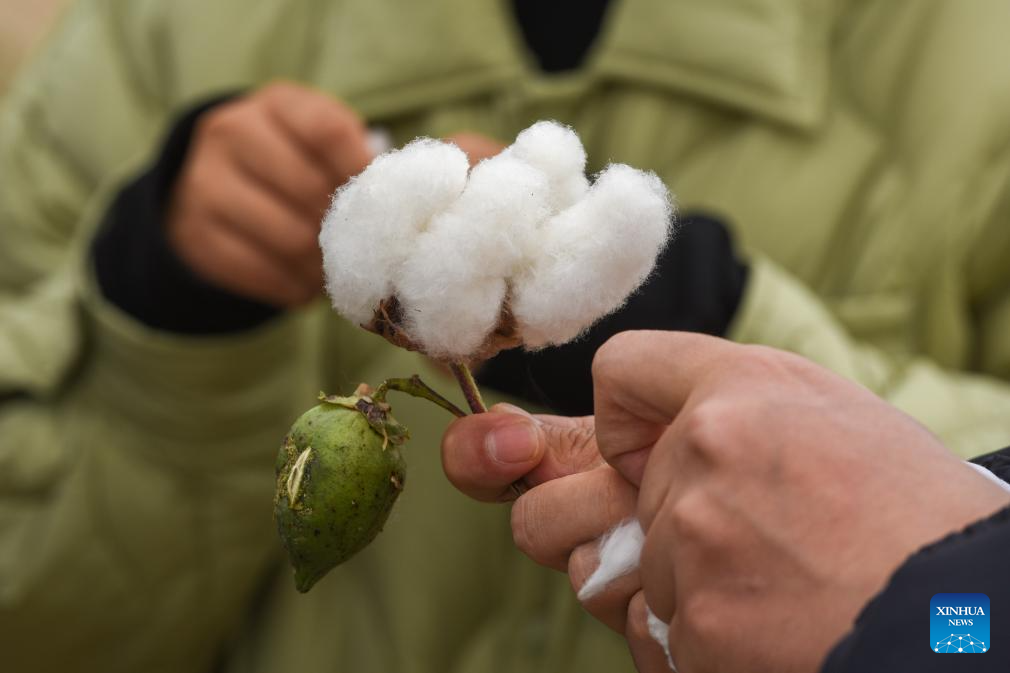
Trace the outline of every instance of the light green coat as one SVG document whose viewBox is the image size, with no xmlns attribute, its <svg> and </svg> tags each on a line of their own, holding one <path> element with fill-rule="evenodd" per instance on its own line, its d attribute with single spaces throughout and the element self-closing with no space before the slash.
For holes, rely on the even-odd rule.
<svg viewBox="0 0 1010 673">
<path fill-rule="evenodd" d="M 622 641 L 581 613 L 561 575 L 537 568 L 511 549 L 505 508 L 474 504 L 454 492 L 440 472 L 437 441 L 447 419 L 440 410 L 397 400 L 398 415 L 414 432 L 406 492 L 378 542 L 305 596 L 295 594 L 271 522 L 272 462 L 284 430 L 320 389 L 348 392 L 354 383 L 419 372 L 445 389 L 453 387 L 416 360 L 339 321 L 321 304 L 238 337 L 189 338 L 150 331 L 103 301 L 89 280 L 86 247 L 112 193 L 151 158 L 171 117 L 207 97 L 283 77 L 307 82 L 345 99 L 400 140 L 469 129 L 508 139 L 537 118 L 559 118 L 579 130 L 595 170 L 613 159 L 657 171 L 678 195 L 683 210 L 704 209 L 728 215 L 754 266 L 732 338 L 794 350 L 861 382 L 921 420 L 965 457 L 1010 444 L 1010 82 L 1010 4 L 997 0 L 890 2 L 814 0 L 629 0 L 615 5 L 584 69 L 574 75 L 543 77 L 534 70 L 505 4 L 492 0 L 282 0 L 82 0 L 10 93 L 0 116 L 0 394 L 21 393 L 0 403 L 0 669 L 15 671 L 208 671 L 217 660 L 231 673 L 308 672 L 614 671 L 631 669 Z"/>
</svg>

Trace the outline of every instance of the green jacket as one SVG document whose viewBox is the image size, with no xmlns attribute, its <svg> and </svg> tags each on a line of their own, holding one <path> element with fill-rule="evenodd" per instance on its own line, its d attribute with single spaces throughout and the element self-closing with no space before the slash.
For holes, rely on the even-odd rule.
<svg viewBox="0 0 1010 673">
<path fill-rule="evenodd" d="M 683 207 L 728 215 L 752 260 L 752 273 L 731 337 L 796 351 L 861 382 L 918 418 L 965 457 L 998 448 L 1010 439 L 1010 45 L 1010 4 L 996 0 L 893 2 L 814 0 L 626 0 L 613 8 L 584 68 L 574 75 L 538 76 L 504 3 L 497 0 L 293 0 L 251 3 L 244 0 L 81 0 L 9 93 L 0 117 L 0 662 L 10 671 L 209 671 L 216 663 L 231 673 L 287 671 L 359 672 L 614 671 L 632 668 L 621 640 L 581 613 L 563 576 L 536 567 L 511 548 L 505 508 L 470 503 L 447 484 L 437 459 L 444 412 L 402 399 L 394 403 L 413 433 L 406 491 L 378 541 L 306 595 L 295 594 L 271 521 L 272 464 L 280 438 L 318 391 L 350 391 L 354 383 L 419 372 L 448 391 L 453 386 L 410 354 L 399 352 L 333 316 L 323 302 L 240 336 L 196 338 L 153 332 L 103 301 L 91 281 L 86 248 L 116 187 L 150 161 L 171 118 L 202 99 L 284 77 L 307 82 L 347 100 L 373 123 L 388 127 L 398 141 L 468 129 L 507 139 L 540 117 L 560 119 L 579 130 L 595 169 L 612 160 L 658 171 Z"/>
</svg>

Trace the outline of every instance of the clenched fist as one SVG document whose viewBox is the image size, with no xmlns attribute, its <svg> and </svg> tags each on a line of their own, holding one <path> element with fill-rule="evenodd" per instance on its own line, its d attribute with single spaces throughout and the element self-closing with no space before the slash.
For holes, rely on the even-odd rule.
<svg viewBox="0 0 1010 673">
<path fill-rule="evenodd" d="M 320 222 L 334 190 L 366 167 L 372 158 L 364 123 L 352 109 L 326 94 L 290 83 L 276 83 L 207 112 L 198 122 L 189 153 L 174 190 L 167 218 L 167 236 L 176 253 L 193 271 L 207 281 L 233 293 L 279 307 L 295 307 L 309 302 L 323 290 L 321 256 L 317 241 Z"/>
<path fill-rule="evenodd" d="M 891 574 L 915 551 L 1008 505 L 1008 492 L 959 460 L 921 425 L 860 386 L 789 353 L 692 334 L 629 331 L 611 339 L 597 354 L 593 365 L 597 440 L 603 458 L 639 490 L 636 515 L 646 534 L 638 576 L 642 591 L 630 599 L 626 633 L 640 671 L 669 671 L 646 629 L 646 604 L 665 625 L 673 660 L 682 672 L 814 673 L 866 604 L 886 584 Z"/>
<path fill-rule="evenodd" d="M 901 564 L 918 549 L 1008 505 L 1010 494 L 960 461 L 921 425 L 864 389 L 792 354 L 696 334 L 668 332 L 625 332 L 599 349 L 593 364 L 595 416 L 575 419 L 530 415 L 506 406 L 456 420 L 443 438 L 443 463 L 449 479 L 462 491 L 480 500 L 504 500 L 509 482 L 522 478 L 531 488 L 513 507 L 512 526 L 516 546 L 538 563 L 567 572 L 577 592 L 599 565 L 600 536 L 625 519 L 636 517 L 645 533 L 640 565 L 581 600 L 587 611 L 627 637 L 638 669 L 644 673 L 669 672 L 668 658 L 649 631 L 646 607 L 651 609 L 681 673 L 814 673 L 863 608 Z"/>
</svg>

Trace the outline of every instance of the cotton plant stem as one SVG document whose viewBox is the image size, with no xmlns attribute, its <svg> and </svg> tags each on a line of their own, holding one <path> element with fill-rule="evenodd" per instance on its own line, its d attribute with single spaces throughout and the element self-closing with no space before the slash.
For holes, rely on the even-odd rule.
<svg viewBox="0 0 1010 673">
<path fill-rule="evenodd" d="M 416 374 L 409 378 L 395 378 L 384 381 L 376 390 L 372 398 L 379 402 L 385 402 L 386 392 L 393 390 L 431 401 L 457 417 L 464 417 L 467 413 L 442 396 L 421 380 Z"/>
<path fill-rule="evenodd" d="M 487 408 L 483 401 L 479 390 L 471 372 L 468 366 L 461 362 L 451 362 L 449 366 L 463 393 L 469 407 L 474 414 L 487 412 Z"/>
<path fill-rule="evenodd" d="M 431 401 L 458 417 L 467 416 L 465 412 L 430 388 L 416 374 L 408 379 L 399 378 L 388 379 L 381 384 L 372 396 L 376 401 L 384 403 L 387 391 L 394 390 Z M 472 413 L 485 413 L 487 409 L 469 367 L 463 363 L 450 363 L 450 368 L 460 386 Z M 521 496 L 530 488 L 521 477 L 508 487 L 514 499 Z"/>
</svg>

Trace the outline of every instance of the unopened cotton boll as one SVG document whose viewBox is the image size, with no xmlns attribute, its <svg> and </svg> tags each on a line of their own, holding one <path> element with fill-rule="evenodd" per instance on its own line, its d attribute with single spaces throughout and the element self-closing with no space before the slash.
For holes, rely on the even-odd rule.
<svg viewBox="0 0 1010 673">
<path fill-rule="evenodd" d="M 411 338 L 424 346 L 426 352 L 436 357 L 465 360 L 478 349 L 498 322 L 506 291 L 506 281 L 531 253 L 528 245 L 535 240 L 534 232 L 549 215 L 548 199 L 551 192 L 547 175 L 509 154 L 502 154 L 479 163 L 473 170 L 462 194 L 443 212 L 433 218 L 427 231 L 418 236 L 411 255 L 404 263 L 395 282 L 395 289 L 403 307 L 405 326 Z"/>
<path fill-rule="evenodd" d="M 549 179 L 551 188 L 550 207 L 556 213 L 572 205 L 585 196 L 590 186 L 585 175 L 586 153 L 577 135 L 571 128 L 552 121 L 540 121 L 521 132 L 507 151 L 545 173 Z"/>
<path fill-rule="evenodd" d="M 619 308 L 630 294 L 646 279 L 669 235 L 672 217 L 672 205 L 666 188 L 658 176 L 615 163 L 601 173 L 585 198 L 549 220 L 544 227 L 540 237 L 541 253 L 528 272 L 515 279 L 511 309 L 520 325 L 525 345 L 535 348 L 570 341 L 600 318 Z"/>
<path fill-rule="evenodd" d="M 399 272 L 399 267 L 413 251 L 415 237 L 426 227 L 433 216 L 445 210 L 464 191 L 469 165 L 466 155 L 456 145 L 429 139 L 419 139 L 398 150 L 377 157 L 364 171 L 338 190 L 323 221 L 320 236 L 327 290 L 335 310 L 360 325 L 369 322 L 380 302 L 393 294 L 393 279 Z"/>
</svg>

